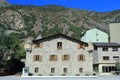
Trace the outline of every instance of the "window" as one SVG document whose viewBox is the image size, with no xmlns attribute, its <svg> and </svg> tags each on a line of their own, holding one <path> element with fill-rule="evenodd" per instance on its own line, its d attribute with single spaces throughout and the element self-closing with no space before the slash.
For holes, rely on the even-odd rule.
<svg viewBox="0 0 120 80">
<path fill-rule="evenodd" d="M 83 48 L 85 48 L 85 45 L 81 43 L 79 44 L 78 45 L 78 49 Z"/>
<path fill-rule="evenodd" d="M 102 66 L 102 72 L 106 73 L 110 73 L 112 71 L 116 71 L 116 67 L 114 66 Z"/>
<path fill-rule="evenodd" d="M 70 60 L 70 56 L 68 55 L 62 55 L 62 61 L 69 61 Z"/>
<path fill-rule="evenodd" d="M 50 55 L 49 59 L 51 60 L 49 61 L 57 61 L 57 55 Z"/>
<path fill-rule="evenodd" d="M 112 50 L 113 51 L 118 51 L 118 48 L 117 47 L 113 47 Z"/>
<path fill-rule="evenodd" d="M 113 56 L 113 60 L 115 61 L 119 61 L 119 56 Z"/>
<path fill-rule="evenodd" d="M 85 61 L 85 55 L 81 54 L 82 55 L 78 55 L 78 61 Z"/>
<path fill-rule="evenodd" d="M 35 49 L 37 47 L 42 48 L 42 43 L 35 43 L 34 46 Z"/>
<path fill-rule="evenodd" d="M 34 71 L 36 73 L 38 73 L 39 69 L 37 66 Z"/>
<path fill-rule="evenodd" d="M 55 73 L 55 68 L 51 68 L 51 73 Z"/>
<path fill-rule="evenodd" d="M 64 68 L 63 71 L 65 73 L 67 73 L 67 68 Z"/>
<path fill-rule="evenodd" d="M 82 73 L 83 73 L 83 68 L 79 68 L 79 72 Z"/>
<path fill-rule="evenodd" d="M 58 42 L 57 45 L 57 49 L 62 49 L 62 42 Z"/>
<path fill-rule="evenodd" d="M 96 39 L 96 41 L 99 41 L 99 39 Z"/>
<path fill-rule="evenodd" d="M 108 51 L 108 49 L 109 48 L 105 47 L 101 49 L 104 51 Z"/>
<path fill-rule="evenodd" d="M 33 57 L 33 61 L 41 61 L 42 60 L 42 56 L 40 55 L 34 55 Z"/>
<path fill-rule="evenodd" d="M 109 56 L 103 56 L 103 60 L 109 60 Z"/>
</svg>

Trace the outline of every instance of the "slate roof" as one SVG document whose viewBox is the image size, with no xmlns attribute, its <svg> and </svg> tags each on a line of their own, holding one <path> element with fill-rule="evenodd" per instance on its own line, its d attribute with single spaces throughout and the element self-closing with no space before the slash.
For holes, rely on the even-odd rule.
<svg viewBox="0 0 120 80">
<path fill-rule="evenodd" d="M 40 39 L 36 40 L 33 40 L 33 43 L 38 43 L 50 40 L 55 39 L 60 37 L 70 40 L 74 42 L 86 44 L 87 46 L 87 43 L 81 41 L 68 36 L 64 34 L 58 33 L 60 34 L 57 34 L 50 36 Z"/>
<path fill-rule="evenodd" d="M 116 43 L 93 43 L 94 46 L 99 47 L 120 47 L 120 44 Z"/>
</svg>

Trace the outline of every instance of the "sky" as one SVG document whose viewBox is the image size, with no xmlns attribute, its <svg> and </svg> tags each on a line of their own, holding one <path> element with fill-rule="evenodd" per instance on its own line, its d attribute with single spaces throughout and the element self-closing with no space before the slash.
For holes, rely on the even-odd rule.
<svg viewBox="0 0 120 80">
<path fill-rule="evenodd" d="M 95 11 L 100 12 L 109 12 L 115 10 L 120 10 L 120 0 L 6 0 L 9 2 L 13 4 L 29 5 L 39 6 L 43 6 L 51 4 L 57 5 L 64 6 L 68 8 L 75 8 L 83 10 Z"/>
</svg>

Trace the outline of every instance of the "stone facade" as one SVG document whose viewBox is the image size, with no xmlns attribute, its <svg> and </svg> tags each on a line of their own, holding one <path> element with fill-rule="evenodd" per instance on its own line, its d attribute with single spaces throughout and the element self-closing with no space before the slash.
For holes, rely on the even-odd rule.
<svg viewBox="0 0 120 80">
<path fill-rule="evenodd" d="M 54 35 L 52 39 L 49 37 L 50 38 L 46 38 L 41 40 L 37 40 L 33 41 L 33 42 L 32 46 L 31 51 L 27 51 L 26 56 L 26 62 L 25 66 L 29 68 L 29 73 L 33 73 L 31 74 L 38 76 L 36 75 L 49 76 L 64 76 L 62 75 L 70 76 L 81 75 L 79 76 L 88 75 L 93 75 L 93 62 L 92 53 L 89 53 L 88 51 L 89 49 L 87 44 L 83 42 L 75 40 L 76 39 L 68 38 L 67 36 L 67 38 L 63 35 L 58 35 L 58 37 L 54 38 Z M 41 55 L 41 60 L 39 61 L 35 61 L 33 60 L 34 56 L 35 55 Z M 78 55 L 82 55 L 81 54 L 85 56 L 85 60 L 83 61 L 79 61 L 78 59 Z M 53 61 L 50 61 L 50 55 L 55 55 L 57 56 L 57 60 Z M 67 61 L 63 61 L 62 58 L 63 55 L 69 55 L 69 60 Z M 57 49 L 57 44 L 58 42 L 62 42 L 62 49 Z M 34 44 L 38 43 L 36 44 L 40 43 L 41 45 L 41 47 L 36 47 L 36 49 Z M 78 48 L 78 45 L 81 44 L 85 46 L 81 48 Z M 39 68 L 37 70 L 37 72 L 35 72 L 35 68 Z M 66 68 L 66 72 L 64 72 L 63 68 Z M 51 69 L 54 68 L 54 69 L 52 72 Z"/>
<path fill-rule="evenodd" d="M 93 59 L 93 63 L 96 67 L 97 65 L 98 71 L 98 72 L 100 75 L 105 74 L 110 74 L 116 70 L 112 67 L 115 67 L 115 63 L 118 61 L 120 61 L 120 44 L 114 43 L 94 43 Z M 109 66 L 110 69 L 108 69 Z"/>
</svg>

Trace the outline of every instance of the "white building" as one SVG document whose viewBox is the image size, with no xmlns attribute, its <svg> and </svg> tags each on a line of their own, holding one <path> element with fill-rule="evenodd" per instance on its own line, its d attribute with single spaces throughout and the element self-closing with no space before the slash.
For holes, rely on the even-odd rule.
<svg viewBox="0 0 120 80">
<path fill-rule="evenodd" d="M 26 54 L 26 63 L 25 65 L 28 69 L 29 67 L 29 73 L 34 74 L 32 75 L 53 76 L 73 76 L 77 75 L 81 76 L 88 75 L 93 75 L 93 62 L 92 53 L 89 53 L 88 51 L 89 49 L 88 44 L 72 38 L 62 34 L 57 34 L 55 35 L 44 38 L 36 40 L 33 41 L 33 43 L 32 45 L 30 41 L 30 45 L 27 43 L 25 48 L 27 53 Z"/>
<path fill-rule="evenodd" d="M 87 30 L 83 35 L 81 39 L 81 41 L 89 43 L 90 42 L 109 42 L 108 38 L 108 34 L 98 29 L 94 28 L 93 29 Z"/>
</svg>

